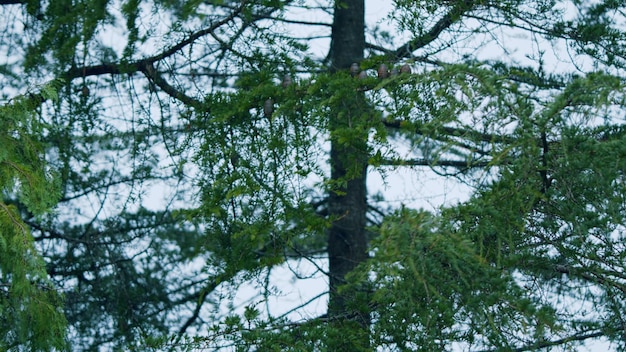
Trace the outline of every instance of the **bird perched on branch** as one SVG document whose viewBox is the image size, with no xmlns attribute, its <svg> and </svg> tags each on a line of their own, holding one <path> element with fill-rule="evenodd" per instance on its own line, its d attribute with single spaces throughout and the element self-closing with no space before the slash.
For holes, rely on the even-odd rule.
<svg viewBox="0 0 626 352">
<path fill-rule="evenodd" d="M 353 77 L 358 75 L 360 70 L 360 69 L 359 65 L 355 62 L 356 63 L 352 63 L 352 65 L 350 67 L 350 73 Z"/>
<path fill-rule="evenodd" d="M 389 71 L 387 65 L 383 63 L 381 63 L 378 68 L 377 70 L 377 74 L 379 79 L 384 79 L 389 77 Z"/>
<path fill-rule="evenodd" d="M 289 74 L 285 74 L 283 77 L 281 84 L 283 88 L 285 88 L 289 87 L 292 83 L 292 79 L 290 75 Z"/>
</svg>

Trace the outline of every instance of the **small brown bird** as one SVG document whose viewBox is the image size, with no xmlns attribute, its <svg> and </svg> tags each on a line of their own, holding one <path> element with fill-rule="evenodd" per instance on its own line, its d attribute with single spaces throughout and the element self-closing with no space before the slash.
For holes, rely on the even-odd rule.
<svg viewBox="0 0 626 352">
<path fill-rule="evenodd" d="M 411 69 L 409 65 L 407 64 L 405 64 L 401 66 L 400 73 L 405 73 L 409 74 L 411 73 Z"/>
<path fill-rule="evenodd" d="M 366 71 L 362 71 L 358 74 L 358 78 L 360 79 L 364 79 L 368 77 L 367 73 Z"/>
<path fill-rule="evenodd" d="M 387 65 L 386 65 L 383 63 L 381 63 L 378 68 L 377 72 L 379 80 L 380 79 L 384 79 L 389 77 L 389 71 Z"/>
<path fill-rule="evenodd" d="M 266 100 L 263 107 L 263 112 L 265 117 L 269 118 L 272 114 L 274 110 L 274 103 L 272 99 L 270 98 Z"/>
<path fill-rule="evenodd" d="M 356 63 L 352 63 L 352 65 L 350 67 L 350 73 L 353 77 L 358 75 L 360 70 L 359 65 L 355 62 Z"/>
<path fill-rule="evenodd" d="M 289 74 L 285 74 L 283 77 L 282 82 L 281 84 L 283 88 L 287 88 L 288 87 L 292 84 L 292 79 L 290 75 Z"/>
</svg>

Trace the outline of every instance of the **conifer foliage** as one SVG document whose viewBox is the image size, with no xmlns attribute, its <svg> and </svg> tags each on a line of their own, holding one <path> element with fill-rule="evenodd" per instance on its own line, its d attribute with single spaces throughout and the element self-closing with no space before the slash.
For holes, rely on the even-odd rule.
<svg viewBox="0 0 626 352">
<path fill-rule="evenodd" d="M 60 82 L 53 82 L 34 94 L 20 96 L 0 107 L 0 119 L 2 123 L 0 130 L 0 189 L 4 198 L 0 201 L 0 328 L 3 336 L 0 340 L 0 349 L 9 350 L 20 347 L 35 351 L 44 351 L 59 350 L 66 347 L 66 322 L 63 312 L 62 298 L 46 272 L 45 264 L 40 253 L 35 247 L 29 227 L 23 220 L 24 213 L 40 216 L 58 202 L 59 191 L 54 174 L 47 165 L 44 159 L 44 149 L 41 142 L 41 133 L 45 129 L 34 110 L 41 99 L 54 99 Z"/>
</svg>

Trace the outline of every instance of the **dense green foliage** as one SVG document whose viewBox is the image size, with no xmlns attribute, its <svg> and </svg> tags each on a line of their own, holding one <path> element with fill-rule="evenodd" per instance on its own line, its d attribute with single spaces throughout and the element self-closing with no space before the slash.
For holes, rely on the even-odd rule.
<svg viewBox="0 0 626 352">
<path fill-rule="evenodd" d="M 62 310 L 62 299 L 46 273 L 44 261 L 35 247 L 29 228 L 22 219 L 22 213 L 27 213 L 40 216 L 58 201 L 58 185 L 53 174 L 44 161 L 41 134 L 45 127 L 34 112 L 38 97 L 34 95 L 17 97 L 12 101 L 0 107 L 0 146 L 0 189 L 4 198 L 0 201 L 0 328 L 3 336 L 0 340 L 0 349 L 7 350 L 22 346 L 31 350 L 44 350 L 63 349 L 66 345 L 66 322 Z M 39 95 L 44 99 L 56 99 L 56 88 L 54 83 L 41 88 Z"/>
<path fill-rule="evenodd" d="M 361 1 L 145 1 L 0 1 L 2 60 L 0 64 L 0 188 L 0 349 L 26 350 L 182 350 L 186 349 L 284 351 L 347 349 L 514 351 L 567 348 L 604 339 L 615 349 L 625 349 L 626 278 L 624 274 L 626 203 L 623 174 L 626 167 L 625 112 L 626 8 L 619 1 L 469 0 L 394 1 L 388 16 L 362 30 L 350 15 Z M 393 187 L 403 169 L 420 178 L 465 185 L 467 193 L 459 202 L 423 201 L 431 191 L 425 187 L 415 195 Z M 296 291 L 307 284 L 321 294 L 293 303 L 284 291 Z M 365 181 L 377 172 L 404 201 Z"/>
</svg>

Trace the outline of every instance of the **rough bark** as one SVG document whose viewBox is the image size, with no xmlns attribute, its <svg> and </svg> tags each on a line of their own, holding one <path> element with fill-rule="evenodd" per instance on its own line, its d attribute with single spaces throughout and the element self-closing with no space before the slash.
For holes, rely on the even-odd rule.
<svg viewBox="0 0 626 352">
<path fill-rule="evenodd" d="M 328 242 L 330 294 L 328 314 L 336 335 L 329 337 L 329 350 L 355 351 L 367 349 L 369 338 L 368 334 L 370 318 L 368 308 L 361 300 L 363 292 L 339 289 L 345 282 L 346 275 L 367 258 L 366 213 L 367 206 L 366 199 L 367 135 L 358 136 L 349 142 L 340 142 L 332 136 L 334 132 L 348 127 L 347 121 L 357 122 L 368 113 L 355 107 L 366 109 L 365 99 L 362 93 L 355 91 L 354 97 L 346 97 L 345 105 L 347 111 L 341 111 L 341 119 L 336 115 L 331 117 L 331 148 L 330 159 L 332 184 L 336 185 L 330 190 L 329 201 L 330 215 L 334 220 L 330 229 Z M 330 56 L 331 70 L 335 72 L 348 69 L 353 62 L 362 61 L 365 44 L 364 23 L 364 0 L 345 0 L 337 1 L 335 7 Z"/>
</svg>

